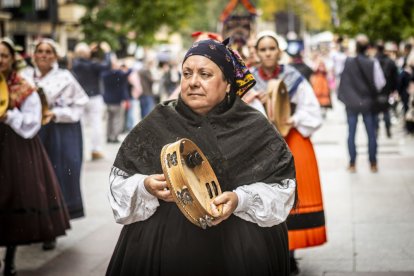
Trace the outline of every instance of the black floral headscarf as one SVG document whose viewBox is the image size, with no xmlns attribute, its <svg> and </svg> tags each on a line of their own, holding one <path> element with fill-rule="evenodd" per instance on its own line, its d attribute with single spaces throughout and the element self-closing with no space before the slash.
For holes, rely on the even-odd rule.
<svg viewBox="0 0 414 276">
<path fill-rule="evenodd" d="M 185 55 L 183 62 L 184 63 L 187 58 L 194 55 L 201 55 L 213 61 L 222 71 L 226 79 L 231 85 L 231 93 L 240 97 L 241 97 L 251 88 L 255 85 L 256 81 L 240 56 L 233 50 L 227 46 L 229 39 L 227 39 L 222 43 L 215 40 L 208 39 L 195 42 Z"/>
</svg>

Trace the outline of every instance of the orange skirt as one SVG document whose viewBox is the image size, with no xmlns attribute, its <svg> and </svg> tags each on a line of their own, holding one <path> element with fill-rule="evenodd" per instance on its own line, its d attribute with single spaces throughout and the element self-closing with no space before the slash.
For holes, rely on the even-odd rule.
<svg viewBox="0 0 414 276">
<path fill-rule="evenodd" d="M 330 94 L 330 90 L 327 78 L 325 75 L 316 73 L 311 76 L 311 77 L 310 81 L 315 94 L 321 107 L 327 107 L 331 108 L 332 106 Z"/>
<path fill-rule="evenodd" d="M 304 138 L 296 129 L 292 129 L 285 139 L 293 155 L 296 171 L 297 189 L 298 197 L 297 208 L 292 211 L 287 220 L 289 232 L 289 249 L 291 250 L 320 245 L 326 242 L 326 236 L 325 221 L 321 188 L 317 162 L 312 144 L 309 138 Z"/>
</svg>

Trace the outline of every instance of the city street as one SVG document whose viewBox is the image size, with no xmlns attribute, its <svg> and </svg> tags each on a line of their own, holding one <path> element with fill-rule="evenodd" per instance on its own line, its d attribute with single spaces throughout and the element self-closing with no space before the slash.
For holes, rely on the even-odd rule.
<svg viewBox="0 0 414 276">
<path fill-rule="evenodd" d="M 317 156 L 323 189 L 323 194 L 328 235 L 328 242 L 321 246 L 296 252 L 302 276 L 359 276 L 414 275 L 414 137 L 404 135 L 400 121 L 394 120 L 392 139 L 386 138 L 384 124 L 381 125 L 378 140 L 379 148 L 378 161 L 379 173 L 370 173 L 367 151 L 367 138 L 363 124 L 360 118 L 357 136 L 358 151 L 357 172 L 353 174 L 347 172 L 348 155 L 346 146 L 347 128 L 344 108 L 342 104 L 334 101 L 334 110 L 328 111 L 324 125 L 312 138 Z M 53 276 L 83 275 L 87 276 L 104 275 L 121 227 L 115 223 L 107 198 L 109 170 L 113 162 L 120 144 L 105 144 L 105 160 L 91 162 L 90 157 L 88 131 L 87 126 L 84 131 L 85 159 L 83 168 L 82 183 L 86 217 L 72 221 L 71 228 L 67 235 L 58 239 L 57 248 L 51 251 L 42 251 L 41 244 L 19 247 L 16 259 L 18 275 Z"/>
</svg>

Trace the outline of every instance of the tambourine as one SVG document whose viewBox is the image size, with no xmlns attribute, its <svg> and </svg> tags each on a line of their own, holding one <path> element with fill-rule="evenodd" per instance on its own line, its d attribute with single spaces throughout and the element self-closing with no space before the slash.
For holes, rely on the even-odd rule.
<svg viewBox="0 0 414 276">
<path fill-rule="evenodd" d="M 49 121 L 46 116 L 49 112 L 49 107 L 48 102 L 46 96 L 42 87 L 38 87 L 37 90 L 37 92 L 39 96 L 41 101 L 42 111 L 42 125 L 44 125 L 48 123 Z"/>
<path fill-rule="evenodd" d="M 285 83 L 281 80 L 273 79 L 268 82 L 267 91 L 268 95 L 268 99 L 266 102 L 266 112 L 269 119 L 276 127 L 283 137 L 287 136 L 291 127 L 291 126 L 284 123 L 291 115 L 289 95 Z"/>
<path fill-rule="evenodd" d="M 216 197 L 222 193 L 220 185 L 214 172 L 207 159 L 200 149 L 190 140 L 184 138 L 170 144 L 165 145 L 162 149 L 160 158 L 163 172 L 166 178 L 167 185 L 177 206 L 190 222 L 204 229 L 208 226 L 211 226 L 213 221 L 222 213 L 222 205 L 217 206 L 217 210 L 214 215 L 210 204 Z"/>
<path fill-rule="evenodd" d="M 7 84 L 5 77 L 1 74 L 0 75 L 0 117 L 5 114 L 8 108 L 9 102 L 9 96 Z"/>
</svg>

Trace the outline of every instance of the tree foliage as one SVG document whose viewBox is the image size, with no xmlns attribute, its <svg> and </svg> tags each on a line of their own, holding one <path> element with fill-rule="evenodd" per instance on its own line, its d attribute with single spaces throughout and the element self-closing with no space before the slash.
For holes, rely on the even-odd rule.
<svg viewBox="0 0 414 276">
<path fill-rule="evenodd" d="M 398 42 L 411 36 L 414 34 L 414 4 L 413 0 L 363 0 L 337 0 L 340 25 L 336 30 L 339 33 L 350 35 L 355 35 L 359 33 L 365 33 L 373 40 L 390 40 Z"/>
<path fill-rule="evenodd" d="M 193 14 L 189 15 L 184 23 L 182 28 L 180 29 L 180 33 L 183 35 L 185 43 L 187 44 L 191 42 L 190 34 L 195 31 L 199 31 L 218 32 L 219 18 L 222 12 L 228 1 L 220 0 L 205 0 L 203 1 L 197 1 L 197 5 L 195 5 Z"/>
<path fill-rule="evenodd" d="M 161 26 L 168 26 L 171 31 L 177 30 L 184 26 L 189 16 L 193 13 L 196 2 L 189 0 L 172 1 L 170 0 L 78 0 L 77 2 L 83 5 L 87 8 L 87 12 L 80 22 L 85 36 L 85 40 L 89 42 L 96 41 L 108 41 L 114 49 L 118 49 L 125 40 L 134 41 L 141 45 L 147 45 L 154 42 L 154 34 L 158 31 Z"/>
<path fill-rule="evenodd" d="M 316 31 L 330 27 L 330 9 L 328 4 L 326 0 L 281 0 L 277 1 L 273 0 L 258 0 L 258 5 L 262 12 L 262 18 L 265 20 L 273 20 L 275 13 L 282 11 L 290 11 L 294 13 L 302 20 L 308 31 Z"/>
</svg>

